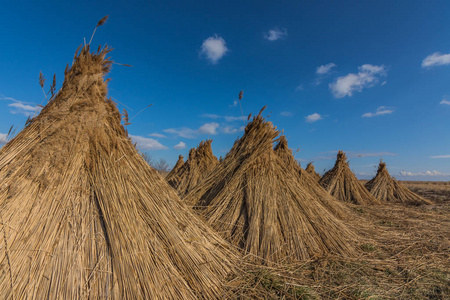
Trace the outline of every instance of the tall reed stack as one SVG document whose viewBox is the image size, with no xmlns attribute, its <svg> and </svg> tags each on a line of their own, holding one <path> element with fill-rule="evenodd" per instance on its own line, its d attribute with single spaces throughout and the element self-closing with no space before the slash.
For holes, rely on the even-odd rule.
<svg viewBox="0 0 450 300">
<path fill-rule="evenodd" d="M 395 179 L 396 178 L 391 177 L 384 162 L 380 161 L 376 176 L 371 180 L 366 183 L 365 186 L 371 193 L 374 197 L 383 202 L 398 203 L 413 205 L 432 204 L 432 202 L 418 195 L 411 191 L 406 187 Z"/>
<path fill-rule="evenodd" d="M 374 197 L 371 194 L 357 178 L 355 174 L 351 171 L 345 154 L 343 151 L 339 151 L 337 155 L 337 159 L 333 168 L 325 173 L 322 177 L 319 182 L 330 194 L 340 201 L 355 204 L 375 204 L 380 202 Z"/>
<path fill-rule="evenodd" d="M 212 140 L 207 140 L 201 142 L 197 148 L 190 149 L 188 158 L 185 163 L 176 169 L 165 178 L 170 185 L 177 190 L 178 194 L 183 198 L 189 191 L 200 183 L 219 163 L 218 159 L 213 154 L 211 146 Z"/>
<path fill-rule="evenodd" d="M 91 53 L 87 45 L 75 54 L 73 66 L 67 70 L 61 90 L 23 130 L 0 150 L 0 216 L 2 237 L 0 241 L 0 290 L 2 299 L 181 299 L 220 298 L 224 277 L 235 268 L 235 256 L 228 249 L 229 245 L 200 220 L 183 204 L 174 191 L 157 172 L 148 165 L 134 147 L 121 124 L 121 116 L 116 106 L 107 96 L 107 85 L 104 79 L 112 63 L 106 56 L 111 51 L 107 47 Z"/>
<path fill-rule="evenodd" d="M 186 203 L 195 204 L 208 223 L 233 244 L 240 248 L 252 258 L 265 264 L 282 263 L 303 260 L 324 255 L 331 252 L 346 256 L 354 253 L 351 241 L 355 235 L 343 223 L 318 200 L 301 187 L 298 179 L 293 176 L 292 169 L 273 151 L 273 143 L 279 133 L 270 122 L 266 122 L 260 113 L 246 126 L 244 136 L 236 141 L 222 163 L 216 167 L 208 177 L 185 197 Z"/>
</svg>

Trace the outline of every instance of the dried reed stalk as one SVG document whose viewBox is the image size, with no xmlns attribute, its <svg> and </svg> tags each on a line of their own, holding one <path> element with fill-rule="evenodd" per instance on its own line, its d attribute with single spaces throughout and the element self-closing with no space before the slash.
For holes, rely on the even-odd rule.
<svg viewBox="0 0 450 300">
<path fill-rule="evenodd" d="M 371 195 L 369 191 L 359 181 L 354 173 L 350 170 L 345 153 L 343 151 L 339 151 L 337 155 L 337 159 L 334 167 L 323 175 L 319 182 L 327 191 L 337 199 L 344 202 L 358 204 L 375 204 L 380 202 Z"/>
<path fill-rule="evenodd" d="M 354 237 L 353 233 L 318 200 L 303 189 L 289 167 L 273 150 L 273 142 L 279 133 L 270 122 L 266 122 L 260 113 L 246 127 L 244 136 L 236 141 L 222 163 L 217 166 L 204 181 L 184 197 L 187 203 L 195 204 L 208 223 L 232 243 L 248 253 L 251 258 L 265 264 L 282 263 L 307 259 L 333 252 L 346 256 L 354 253 L 351 241 Z"/>
<path fill-rule="evenodd" d="M 169 184 L 178 191 L 178 194 L 183 198 L 190 190 L 196 186 L 205 178 L 209 175 L 209 174 L 219 163 L 218 159 L 213 154 L 211 146 L 212 140 L 207 140 L 201 142 L 197 148 L 190 149 L 188 159 L 182 166 L 171 171 L 166 179 Z M 180 158 L 176 164 L 180 163 Z"/>
<path fill-rule="evenodd" d="M 74 63 L 68 71 L 62 88 L 51 102 L 47 104 L 39 115 L 31 120 L 28 126 L 0 150 L 0 213 L 5 237 L 0 240 L 0 299 L 84 299 L 179 299 L 220 298 L 225 276 L 236 267 L 236 255 L 229 249 L 229 245 L 190 211 L 160 175 L 146 163 L 135 149 L 120 122 L 120 114 L 115 104 L 106 97 L 107 87 L 104 77 L 112 63 L 106 56 L 110 51 L 109 47 L 91 54 L 87 45 L 75 58 Z"/>
<path fill-rule="evenodd" d="M 309 162 L 311 163 L 308 163 L 306 168 L 305 170 L 318 182 L 321 178 L 320 174 L 315 171 L 315 165 L 314 167 L 313 162 Z"/>
<path fill-rule="evenodd" d="M 380 161 L 376 176 L 371 180 L 364 185 L 370 191 L 372 195 L 380 201 L 387 202 L 394 202 L 408 204 L 413 205 L 432 204 L 432 202 L 418 195 L 411 191 L 405 186 L 394 179 L 396 178 L 391 177 L 388 171 L 384 162 Z"/>
</svg>

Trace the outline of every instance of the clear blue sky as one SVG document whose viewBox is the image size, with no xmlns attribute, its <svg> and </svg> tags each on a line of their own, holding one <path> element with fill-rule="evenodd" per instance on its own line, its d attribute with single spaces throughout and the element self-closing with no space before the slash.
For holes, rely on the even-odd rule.
<svg viewBox="0 0 450 300">
<path fill-rule="evenodd" d="M 450 1 L 169 1 L 54 1 L 17 1 L 2 2 L 0 13 L 2 42 L 0 60 L 0 139 L 4 144 L 5 136 L 12 124 L 20 130 L 35 107 L 43 101 L 43 94 L 38 83 L 39 70 L 50 80 L 55 72 L 60 87 L 66 63 L 71 63 L 75 49 L 90 36 L 99 19 L 106 15 L 111 16 L 106 24 L 99 28 L 92 42 L 94 46 L 106 43 L 116 49 L 110 54 L 115 62 L 134 65 L 132 68 L 114 65 L 111 72 L 110 96 L 127 106 L 130 118 L 149 104 L 155 104 L 136 117 L 127 128 L 142 151 L 149 152 L 154 159 L 164 158 L 173 166 L 179 154 L 185 155 L 203 139 L 212 138 L 215 156 L 225 155 L 236 138 L 241 137 L 243 122 L 239 105 L 235 105 L 240 90 L 244 90 L 242 105 L 244 115 L 257 112 L 265 105 L 273 123 L 286 134 L 291 148 L 300 150 L 296 155 L 304 167 L 308 161 L 314 161 L 317 171 L 332 168 L 337 150 L 342 149 L 348 153 L 351 167 L 360 178 L 371 178 L 381 156 L 385 160 L 392 175 L 404 180 L 450 180 Z"/>
</svg>

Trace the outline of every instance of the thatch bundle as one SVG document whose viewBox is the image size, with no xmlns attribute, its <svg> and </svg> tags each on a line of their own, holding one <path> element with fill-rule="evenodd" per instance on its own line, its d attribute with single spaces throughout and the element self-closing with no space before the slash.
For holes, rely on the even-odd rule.
<svg viewBox="0 0 450 300">
<path fill-rule="evenodd" d="M 201 142 L 197 148 L 190 149 L 187 161 L 179 168 L 169 174 L 166 178 L 167 182 L 174 188 L 177 190 L 180 197 L 184 197 L 189 191 L 200 183 L 214 168 L 219 162 L 217 158 L 213 154 L 211 146 L 212 140 L 207 140 Z"/>
<path fill-rule="evenodd" d="M 373 204 L 378 202 L 357 178 L 355 174 L 350 169 L 345 153 L 343 151 L 339 151 L 337 155 L 337 159 L 334 167 L 323 175 L 319 182 L 330 194 L 340 201 L 357 204 Z"/>
<path fill-rule="evenodd" d="M 28 126 L 0 150 L 0 290 L 2 299 L 79 299 L 83 298 L 140 299 L 175 299 L 219 298 L 224 276 L 233 269 L 234 261 L 227 248 L 227 243 L 191 213 L 161 176 L 146 163 L 133 146 L 120 122 L 120 114 L 114 103 L 106 98 L 107 86 L 104 77 L 109 70 L 112 61 L 105 57 L 110 50 L 106 48 L 92 54 L 85 45 L 79 55 L 75 54 L 73 66 L 67 71 L 62 88 L 56 96 Z"/>
<path fill-rule="evenodd" d="M 166 177 L 166 179 L 170 177 L 174 176 L 183 165 L 184 163 L 184 157 L 181 155 L 179 155 L 179 157 L 176 163 L 172 169 L 168 174 Z"/>
<path fill-rule="evenodd" d="M 381 201 L 399 203 L 409 204 L 413 205 L 432 204 L 432 202 L 416 194 L 400 183 L 392 177 L 390 175 L 388 171 L 384 162 L 380 161 L 376 176 L 371 180 L 366 183 L 365 186 L 371 193 L 374 197 Z"/>
<path fill-rule="evenodd" d="M 312 163 L 311 161 L 310 163 L 308 163 L 306 168 L 305 170 L 317 181 L 319 181 L 321 178 L 320 174 L 315 171 L 315 167 Z"/>
<path fill-rule="evenodd" d="M 297 163 L 293 155 L 292 150 L 288 146 L 287 138 L 283 135 L 279 137 L 278 142 L 274 148 L 275 153 L 284 161 L 289 169 L 294 173 L 291 175 L 299 181 L 299 186 L 305 191 L 318 200 L 326 207 L 332 211 L 333 213 L 342 218 L 348 217 L 348 212 L 346 208 L 332 196 L 305 170 L 300 167 L 300 163 Z"/>
<path fill-rule="evenodd" d="M 256 259 L 269 264 L 273 262 L 284 262 L 307 259 L 331 252 L 348 255 L 354 252 L 349 239 L 353 238 L 352 232 L 319 201 L 300 187 L 299 182 L 285 162 L 273 151 L 273 142 L 279 133 L 270 122 L 266 122 L 259 113 L 246 127 L 244 136 L 237 140 L 221 164 L 216 167 L 208 177 L 184 198 L 189 203 L 196 204 L 208 223 L 235 245 L 239 247 Z"/>
</svg>

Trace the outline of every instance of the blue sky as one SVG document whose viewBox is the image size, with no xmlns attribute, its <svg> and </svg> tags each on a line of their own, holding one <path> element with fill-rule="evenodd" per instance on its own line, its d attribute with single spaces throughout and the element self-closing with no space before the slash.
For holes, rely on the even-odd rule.
<svg viewBox="0 0 450 300">
<path fill-rule="evenodd" d="M 386 161 L 392 176 L 405 180 L 450 180 L 450 2 L 444 1 L 171 1 L 78 1 L 19 1 L 2 2 L 0 13 L 2 42 L 0 60 L 0 147 L 11 125 L 21 130 L 29 114 L 35 113 L 36 105 L 46 101 L 37 80 L 40 70 L 48 80 L 56 73 L 57 87 L 61 85 L 65 67 L 85 37 L 88 41 L 96 24 L 105 15 L 111 16 L 106 24 L 97 30 L 92 45 L 107 44 L 116 49 L 110 54 L 115 62 L 134 65 L 130 68 L 115 64 L 112 69 L 109 95 L 117 101 L 120 109 L 126 107 L 131 118 L 148 105 L 154 104 L 136 116 L 127 127 L 140 149 L 149 153 L 156 160 L 163 157 L 173 166 L 179 154 L 185 155 L 203 139 L 212 138 L 215 156 L 224 156 L 238 137 L 242 136 L 245 123 L 237 102 L 239 91 L 244 90 L 242 103 L 243 114 L 256 113 L 266 104 L 270 120 L 286 134 L 291 148 L 300 149 L 295 156 L 304 165 L 313 160 L 317 171 L 332 168 L 338 149 L 346 151 L 350 159 L 350 166 L 360 178 L 371 178 L 381 157 Z"/>
</svg>

